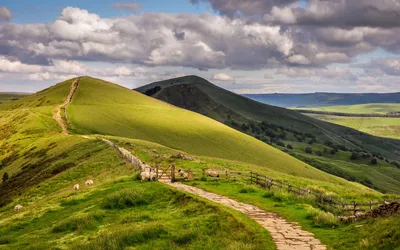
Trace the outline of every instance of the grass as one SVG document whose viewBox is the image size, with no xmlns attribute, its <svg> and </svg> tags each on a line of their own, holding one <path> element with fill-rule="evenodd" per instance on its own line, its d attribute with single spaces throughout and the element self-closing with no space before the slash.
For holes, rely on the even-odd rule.
<svg viewBox="0 0 400 250">
<path fill-rule="evenodd" d="M 400 110 L 400 104 L 398 103 L 372 103 L 370 104 L 347 105 L 333 106 L 316 107 L 308 108 L 293 108 L 296 109 L 302 109 L 329 112 L 334 112 L 354 114 L 386 114 L 390 112 L 399 112 Z"/>
<path fill-rule="evenodd" d="M 313 117 L 325 121 L 337 124 L 355 129 L 365 133 L 370 134 L 376 136 L 396 139 L 400 139 L 400 118 L 384 118 L 362 117 L 343 117 L 327 115 L 321 115 L 309 114 Z"/>
<path fill-rule="evenodd" d="M 97 134 L 112 135 L 130 138 L 140 139 L 157 143 L 193 154 L 235 160 L 263 166 L 279 171 L 305 177 L 326 180 L 335 179 L 333 177 L 313 168 L 262 142 L 206 117 L 175 107 L 133 91 L 92 78 L 82 78 L 79 88 L 72 104 L 68 106 L 68 114 L 73 127 L 77 128 L 75 132 L 82 134 Z"/>
<path fill-rule="evenodd" d="M 242 171 L 243 175 L 251 170 L 341 199 L 363 201 L 388 199 L 394 196 L 383 194 L 361 185 L 327 174 L 297 160 L 267 145 L 205 117 L 166 104 L 126 89 L 89 78 L 83 78 L 76 97 L 67 110 L 76 134 L 68 136 L 60 134 L 60 129 L 52 118 L 55 106 L 60 104 L 68 93 L 71 81 L 64 82 L 49 89 L 13 102 L 0 105 L 0 175 L 7 171 L 11 178 L 0 186 L 0 248 L 9 249 L 236 249 L 275 249 L 271 236 L 261 226 L 238 212 L 172 189 L 160 183 L 139 182 L 132 166 L 122 161 L 116 151 L 99 140 L 82 138 L 79 133 L 103 134 L 120 145 L 130 150 L 148 164 L 175 164 L 178 168 L 198 170 L 209 169 Z M 188 183 L 276 212 L 290 221 L 297 221 L 307 230 L 311 231 L 327 245 L 336 249 L 354 249 L 360 246 L 383 249 L 396 246 L 399 226 L 395 219 L 367 221 L 356 225 L 366 225 L 361 228 L 338 224 L 329 213 L 316 206 L 312 200 L 302 199 L 284 192 L 267 192 L 251 185 L 239 182 L 214 181 L 210 180 Z M 173 158 L 179 151 L 194 156 L 194 161 Z M 18 204 L 24 205 L 24 209 L 18 213 L 13 213 L 13 207 Z M 94 186 L 83 185 L 88 178 L 95 180 Z M 80 191 L 74 191 L 72 187 L 77 183 L 81 185 Z M 338 229 L 332 230 L 330 225 L 336 225 Z M 372 232 L 375 236 L 367 238 Z"/>
</svg>

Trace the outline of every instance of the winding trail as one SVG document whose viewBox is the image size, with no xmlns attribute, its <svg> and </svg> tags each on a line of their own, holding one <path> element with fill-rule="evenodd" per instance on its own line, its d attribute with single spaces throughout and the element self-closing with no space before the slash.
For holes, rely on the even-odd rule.
<svg viewBox="0 0 400 250">
<path fill-rule="evenodd" d="M 300 226 L 296 223 L 289 222 L 275 213 L 267 212 L 258 207 L 231 199 L 225 196 L 205 191 L 204 190 L 177 182 L 172 183 L 170 178 L 164 175 L 158 181 L 182 191 L 190 193 L 204 198 L 210 201 L 220 204 L 238 211 L 242 213 L 259 224 L 268 231 L 269 231 L 278 250 L 325 250 L 328 248 L 320 242 L 320 240 L 316 239 L 312 233 L 302 230 Z M 102 139 L 104 142 L 113 147 L 118 149 L 122 157 L 130 161 L 132 165 L 136 166 L 138 164 L 131 159 L 138 159 L 128 150 L 117 146 L 112 142 L 103 138 Z M 138 163 L 142 163 L 139 159 Z"/>
<path fill-rule="evenodd" d="M 65 115 L 66 119 L 67 118 L 65 108 L 70 104 L 79 85 L 79 82 L 81 78 L 79 77 L 71 84 L 71 88 L 70 91 L 63 104 L 59 105 L 56 107 L 56 111 L 53 115 L 53 117 L 60 126 L 62 129 L 62 133 L 66 135 L 70 134 L 68 132 L 67 125 L 63 119 L 62 116 L 62 112 L 64 109 Z"/>
<path fill-rule="evenodd" d="M 204 190 L 177 182 L 173 183 L 164 180 L 163 182 L 177 189 L 202 197 L 211 201 L 234 209 L 242 213 L 255 221 L 267 230 L 269 231 L 276 245 L 278 250 L 325 250 L 328 248 L 317 239 L 316 239 L 312 233 L 304 231 L 297 223 L 292 223 L 287 221 L 283 218 L 273 213 L 267 212 L 255 206 L 239 202 L 224 196 L 204 191 Z"/>
</svg>

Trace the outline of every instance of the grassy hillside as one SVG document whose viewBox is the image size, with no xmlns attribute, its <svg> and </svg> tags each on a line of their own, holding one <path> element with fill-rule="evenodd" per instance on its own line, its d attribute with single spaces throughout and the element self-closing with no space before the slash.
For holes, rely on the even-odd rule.
<svg viewBox="0 0 400 250">
<path fill-rule="evenodd" d="M 87 134 L 97 134 L 112 135 L 145 140 L 159 143 L 163 145 L 193 154 L 240 161 L 264 166 L 282 172 L 305 177 L 328 180 L 334 177 L 308 166 L 302 162 L 262 142 L 228 127 L 209 118 L 197 114 L 165 103 L 136 92 L 103 81 L 90 78 L 82 78 L 72 104 L 67 109 L 70 121 L 76 133 Z"/>
<path fill-rule="evenodd" d="M 336 112 L 354 114 L 386 114 L 390 112 L 400 112 L 400 103 L 372 103 L 368 104 L 350 105 L 331 106 L 319 107 L 305 108 L 301 108 L 299 109 L 307 110 L 311 110 L 329 112 Z M 296 109 L 298 108 L 294 108 L 292 109 Z"/>
<path fill-rule="evenodd" d="M 12 103 L 0 105 L 0 174 L 9 173 L 9 179 L 0 184 L 0 249 L 235 249 L 275 249 L 270 235 L 253 221 L 234 211 L 171 189 L 160 183 L 140 183 L 132 166 L 123 161 L 115 150 L 93 136 L 83 138 L 80 134 L 64 135 L 52 117 L 56 106 L 63 102 L 68 93 L 73 79 Z M 76 133 L 102 133 L 150 164 L 163 163 L 174 163 L 177 167 L 197 169 L 214 168 L 221 171 L 227 169 L 245 172 L 252 170 L 345 200 L 365 201 L 391 199 L 395 196 L 382 194 L 364 186 L 331 176 L 315 169 L 271 147 L 212 120 L 191 112 L 180 109 L 121 87 L 90 78 L 83 78 L 73 102 L 68 108 L 69 127 Z M 338 231 L 332 231 L 330 222 L 323 225 L 314 224 L 314 219 L 307 214 L 307 205 L 300 201 L 295 205 L 285 199 L 280 202 L 270 199 L 256 188 L 250 189 L 245 182 L 204 181 L 200 183 L 188 183 L 228 194 L 239 200 L 256 204 L 299 223 L 308 230 L 316 234 L 325 244 L 336 249 L 354 248 L 363 242 L 366 233 L 360 235 L 353 225 L 336 224 Z M 394 220 L 376 220 L 375 224 L 380 233 L 371 239 L 370 246 L 384 248 L 398 242 L 385 240 L 392 235 L 390 230 L 379 230 L 384 226 L 398 228 Z M 196 161 L 170 158 L 171 156 L 185 150 L 196 155 Z M 16 214 L 12 210 L 17 203 L 23 205 L 24 209 Z M 95 181 L 94 186 L 85 186 L 84 182 L 89 178 Z M 81 185 L 80 191 L 74 191 L 72 187 L 77 183 Z M 241 190 L 253 190 L 246 196 Z M 340 236 L 340 243 L 334 240 Z M 123 137 L 107 136 L 118 135 Z"/>
<path fill-rule="evenodd" d="M 363 117 L 343 117 L 328 115 L 312 114 L 308 114 L 317 119 L 336 124 L 352 128 L 360 131 L 366 133 L 376 136 L 396 139 L 400 139 L 400 118 L 385 118 Z"/>
<path fill-rule="evenodd" d="M 29 94 L 19 93 L 12 93 L 2 92 L 4 93 L 0 93 L 0 104 L 6 103 L 9 102 L 18 100 L 28 95 Z"/>
<path fill-rule="evenodd" d="M 400 179 L 396 177 L 400 172 L 396 165 L 388 164 L 385 159 L 390 163 L 398 161 L 400 156 L 400 141 L 381 138 L 362 133 L 357 130 L 325 122 L 290 110 L 262 104 L 220 88 L 201 78 L 194 76 L 188 76 L 154 83 L 141 87 L 138 91 L 183 108 L 191 110 L 205 115 L 250 135 L 264 142 L 272 145 L 324 171 L 350 180 L 359 182 L 386 192 L 400 192 Z M 369 156 L 363 162 L 350 160 L 352 152 L 359 152 Z M 381 158 L 376 166 L 371 166 L 370 162 L 374 158 Z M 309 147 L 314 148 L 313 154 L 306 154 L 305 149 Z M 389 171 L 384 170 L 387 166 Z M 393 180 L 392 176 L 396 176 Z"/>
</svg>

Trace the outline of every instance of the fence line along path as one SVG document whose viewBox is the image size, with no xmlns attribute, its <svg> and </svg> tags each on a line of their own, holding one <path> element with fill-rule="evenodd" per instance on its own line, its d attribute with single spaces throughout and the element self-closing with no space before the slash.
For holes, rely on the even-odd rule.
<svg viewBox="0 0 400 250">
<path fill-rule="evenodd" d="M 234 209 L 242 213 L 255 221 L 267 230 L 269 231 L 276 245 L 278 250 L 290 250 L 294 249 L 299 250 L 324 250 L 328 248 L 317 239 L 316 239 L 312 233 L 302 230 L 298 224 L 289 222 L 273 213 L 267 212 L 255 206 L 239 202 L 224 196 L 213 193 L 207 192 L 201 189 L 183 184 L 178 182 L 163 182 L 175 188 L 189 193 L 194 194 L 214 202 Z"/>
</svg>

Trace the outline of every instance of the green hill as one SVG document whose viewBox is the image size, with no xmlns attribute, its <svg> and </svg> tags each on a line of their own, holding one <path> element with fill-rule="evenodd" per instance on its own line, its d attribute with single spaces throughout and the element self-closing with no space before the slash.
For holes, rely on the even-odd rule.
<svg viewBox="0 0 400 250">
<path fill-rule="evenodd" d="M 197 169 L 212 168 L 246 172 L 252 170 L 336 197 L 363 202 L 371 200 L 391 199 L 395 196 L 385 195 L 358 184 L 326 174 L 270 146 L 204 116 L 181 109 L 119 86 L 84 76 L 71 103 L 66 109 L 71 135 L 65 135 L 53 117 L 55 107 L 63 103 L 69 92 L 74 78 L 17 101 L 0 105 L 0 176 L 8 172 L 9 178 L 0 184 L 0 249 L 127 249 L 131 247 L 142 249 L 275 249 L 270 234 L 248 218 L 232 210 L 174 190 L 160 183 L 140 183 L 132 166 L 123 161 L 115 150 L 91 134 L 101 134 L 125 147 L 146 162 L 152 164 L 162 161 L 169 164 L 173 163 L 180 167 Z M 303 205 L 269 200 L 257 191 L 254 200 L 262 199 L 262 203 L 257 204 L 286 217 L 291 210 L 290 220 L 299 222 L 331 246 L 340 246 L 334 241 L 337 236 L 332 229 L 313 225 Z M 245 182 L 202 181 L 200 185 L 205 185 L 229 192 L 233 190 L 252 190 Z M 169 157 L 183 151 L 196 157 L 197 161 L 187 161 Z M 343 225 L 339 235 L 355 234 L 355 227 Z M 387 235 L 382 233 L 373 244 L 387 247 L 390 243 L 380 240 Z M 358 245 L 359 236 L 356 241 L 343 238 L 346 247 Z M 25 206 L 21 212 L 15 213 L 12 209 L 18 204 Z M 96 181 L 92 187 L 84 184 L 87 178 Z M 75 192 L 72 187 L 78 183 L 81 188 Z M 158 158 L 153 154 L 161 154 L 164 158 Z M 284 200 L 289 198 L 282 194 Z"/>
<path fill-rule="evenodd" d="M 400 160 L 400 141 L 372 136 L 354 129 L 322 121 L 299 113 L 295 111 L 263 104 L 233 93 L 216 86 L 202 78 L 195 76 L 188 76 L 154 83 L 138 88 L 140 92 L 175 105 L 207 116 L 255 137 L 260 140 L 273 145 L 279 149 L 287 151 L 297 158 L 307 162 L 324 171 L 340 176 L 349 180 L 356 181 L 386 192 L 400 192 L 400 189 L 395 188 L 400 182 L 397 178 L 393 180 L 392 176 L 398 176 L 399 170 L 389 163 Z M 364 167 L 371 168 L 369 161 L 375 157 L 380 158 L 378 165 L 389 169 L 389 171 L 384 171 L 380 168 L 373 167 L 373 171 L 362 171 Z M 349 151 L 360 152 L 369 156 L 362 161 L 351 161 Z M 312 155 L 304 152 L 306 147 L 314 148 Z M 284 147 L 288 144 L 295 147 L 294 151 Z M 390 180 L 390 187 L 385 180 Z M 315 158 L 317 152 L 321 157 Z"/>
</svg>

